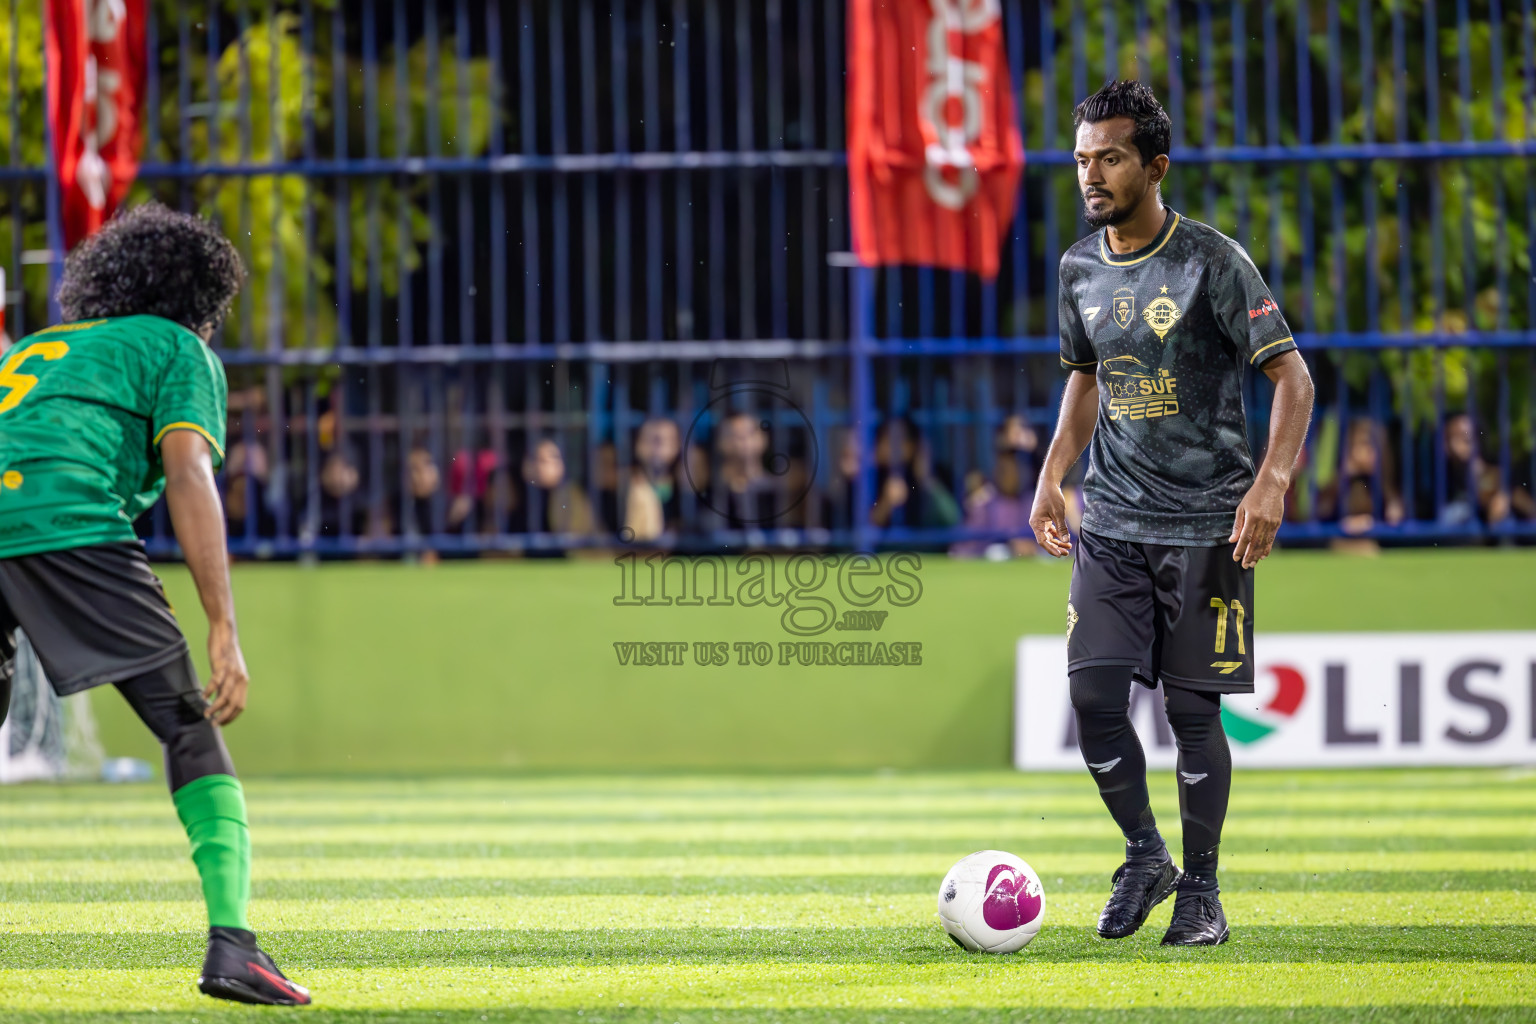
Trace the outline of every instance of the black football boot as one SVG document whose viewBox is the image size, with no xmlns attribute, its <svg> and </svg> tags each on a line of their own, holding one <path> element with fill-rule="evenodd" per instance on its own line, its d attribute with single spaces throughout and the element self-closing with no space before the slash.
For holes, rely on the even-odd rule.
<svg viewBox="0 0 1536 1024">
<path fill-rule="evenodd" d="M 1184 882 L 1179 887 L 1169 927 L 1161 941 L 1162 945 L 1218 945 L 1228 941 L 1230 932 L 1219 898 L 1219 891 L 1213 881 L 1201 880 L 1201 884 L 1190 884 L 1190 876 L 1185 876 Z"/>
<path fill-rule="evenodd" d="M 1137 931 L 1153 908 L 1174 891 L 1182 874 L 1164 847 L 1158 856 L 1129 859 L 1118 868 L 1112 878 L 1113 890 L 1098 920 L 1097 931 L 1102 938 L 1112 939 L 1129 937 Z"/>
<path fill-rule="evenodd" d="M 198 987 L 204 995 L 243 1003 L 286 1006 L 311 1004 L 311 998 L 307 989 L 288 980 L 269 957 L 257 946 L 254 933 L 242 929 L 215 927 L 210 929 L 208 949 Z"/>
</svg>

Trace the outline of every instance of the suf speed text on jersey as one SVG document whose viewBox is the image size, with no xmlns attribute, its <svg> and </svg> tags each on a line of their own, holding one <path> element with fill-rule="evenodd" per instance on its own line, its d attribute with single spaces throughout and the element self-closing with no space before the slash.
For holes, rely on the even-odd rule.
<svg viewBox="0 0 1536 1024">
<path fill-rule="evenodd" d="M 1109 251 L 1104 228 L 1074 244 L 1060 263 L 1059 314 L 1062 364 L 1069 370 L 1097 373 L 1099 407 L 1084 487 L 1084 529 L 1121 540 L 1192 546 L 1227 543 L 1239 503 L 1254 481 L 1254 467 L 1246 436 L 1242 384 L 1245 366 L 1258 366 L 1296 347 L 1289 329 L 1256 267 L 1238 244 L 1212 228 L 1169 211 L 1163 228 L 1145 248 L 1123 255 Z"/>
</svg>

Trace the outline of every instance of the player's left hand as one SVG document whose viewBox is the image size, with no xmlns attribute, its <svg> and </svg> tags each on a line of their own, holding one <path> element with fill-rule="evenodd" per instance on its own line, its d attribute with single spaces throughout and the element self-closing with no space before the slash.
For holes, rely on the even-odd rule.
<svg viewBox="0 0 1536 1024">
<path fill-rule="evenodd" d="M 1234 543 L 1233 560 L 1241 562 L 1243 569 L 1251 568 L 1271 551 L 1284 511 L 1284 488 L 1262 479 L 1255 482 L 1244 497 L 1237 510 L 1233 529 L 1228 541 Z"/>
<path fill-rule="evenodd" d="M 246 704 L 249 677 L 237 637 L 230 628 L 212 628 L 209 635 L 210 680 L 202 695 L 209 703 L 205 716 L 219 726 L 227 725 L 240 715 Z"/>
</svg>

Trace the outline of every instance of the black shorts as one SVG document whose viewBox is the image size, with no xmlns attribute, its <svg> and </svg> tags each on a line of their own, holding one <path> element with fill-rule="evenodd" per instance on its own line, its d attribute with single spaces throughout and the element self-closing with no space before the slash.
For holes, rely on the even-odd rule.
<svg viewBox="0 0 1536 1024">
<path fill-rule="evenodd" d="M 10 635 L 18 625 L 25 631 L 55 691 L 61 696 L 137 677 L 170 664 L 186 655 L 188 648 L 160 582 L 150 567 L 142 543 L 134 541 L 97 545 L 0 559 L 0 659 L 10 655 Z"/>
<path fill-rule="evenodd" d="M 1113 539 L 1082 531 L 1075 551 L 1068 606 L 1068 672 L 1097 665 L 1130 665 L 1136 680 L 1154 689 L 1158 681 L 1188 689 L 1225 693 L 1253 693 L 1254 571 L 1233 560 L 1233 543 L 1207 547 L 1170 546 Z"/>
</svg>

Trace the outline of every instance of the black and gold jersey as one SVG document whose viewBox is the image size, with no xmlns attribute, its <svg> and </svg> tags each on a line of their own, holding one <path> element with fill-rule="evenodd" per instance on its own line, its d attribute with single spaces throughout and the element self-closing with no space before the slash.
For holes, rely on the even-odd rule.
<svg viewBox="0 0 1536 1024">
<path fill-rule="evenodd" d="M 1080 240 L 1062 256 L 1059 279 L 1060 360 L 1068 370 L 1097 374 L 1099 407 L 1084 486 L 1084 528 L 1109 538 L 1170 545 L 1205 546 L 1227 542 L 1237 507 L 1254 478 L 1254 464 L 1247 441 L 1242 386 L 1244 372 L 1296 347 L 1284 318 L 1253 262 L 1239 244 L 1212 228 L 1169 211 L 1162 230 L 1144 249 L 1123 255 L 1109 251 L 1105 228 Z"/>
</svg>

